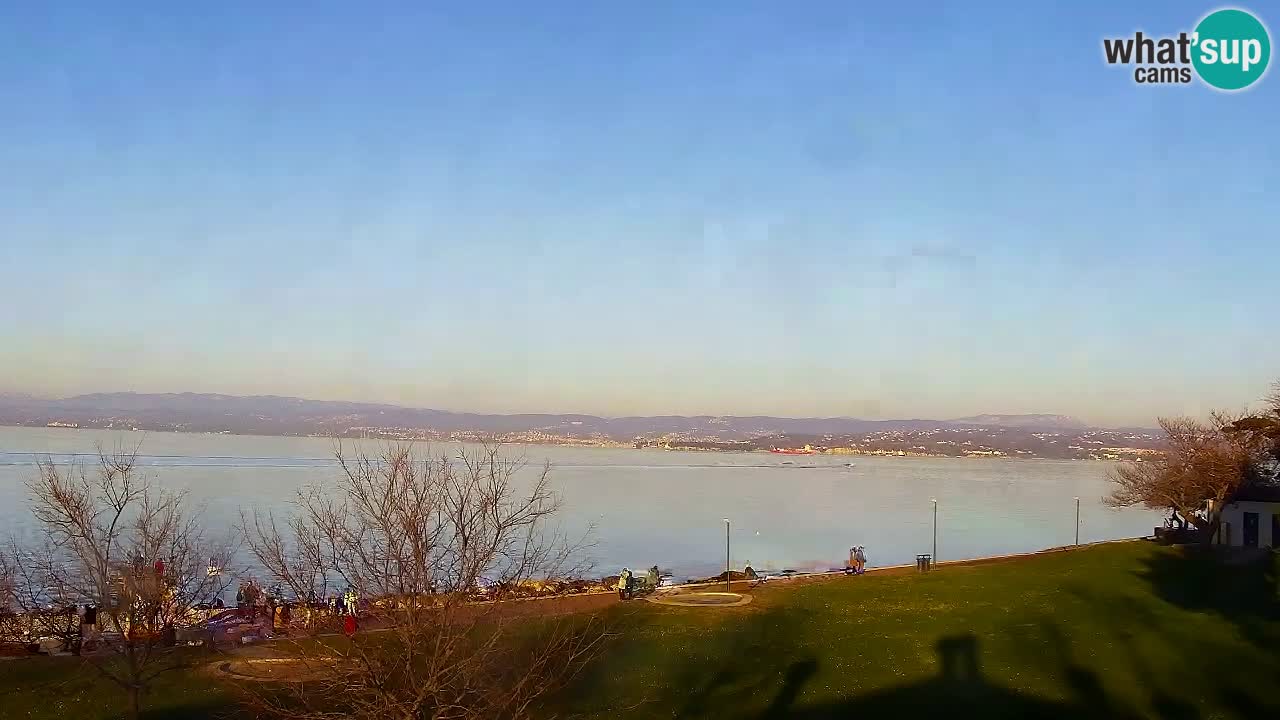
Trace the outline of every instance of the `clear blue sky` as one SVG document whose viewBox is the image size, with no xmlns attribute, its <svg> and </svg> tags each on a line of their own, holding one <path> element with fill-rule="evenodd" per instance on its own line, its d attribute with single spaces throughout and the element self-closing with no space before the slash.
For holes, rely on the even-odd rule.
<svg viewBox="0 0 1280 720">
<path fill-rule="evenodd" d="M 0 24 L 0 390 L 55 394 L 123 390 L 286 394 L 475 410 L 941 417 L 984 412 L 1067 412 L 1098 423 L 1150 423 L 1155 415 L 1244 407 L 1279 377 L 1280 80 L 1274 69 L 1252 90 L 1228 96 L 1201 86 L 1135 87 L 1129 70 L 1102 63 L 1101 37 L 1188 30 L 1214 5 L 1201 2 L 757 3 L 740 1 L 659 3 L 308 3 L 124 4 L 4 3 Z M 1257 5 L 1263 20 L 1280 27 L 1280 9 Z"/>
</svg>

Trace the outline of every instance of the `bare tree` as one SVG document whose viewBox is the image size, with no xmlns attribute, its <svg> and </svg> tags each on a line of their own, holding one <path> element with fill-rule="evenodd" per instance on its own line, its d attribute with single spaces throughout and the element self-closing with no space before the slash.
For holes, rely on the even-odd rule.
<svg viewBox="0 0 1280 720">
<path fill-rule="evenodd" d="M 65 617 L 67 607 L 74 618 L 76 606 L 88 606 L 96 616 L 95 630 L 86 639 L 85 662 L 126 692 L 129 716 L 137 718 L 144 693 L 159 674 L 184 666 L 184 655 L 173 650 L 178 631 L 204 620 L 195 606 L 212 601 L 226 588 L 226 580 L 209 566 L 224 567 L 232 551 L 229 543 L 208 541 L 195 516 L 186 512 L 183 495 L 154 487 L 138 470 L 136 448 L 108 453 L 99 448 L 97 466 L 91 470 L 77 464 L 61 468 L 48 459 L 39 461 L 39 477 L 29 483 L 31 506 L 43 542 L 23 549 L 15 543 L 9 559 L 16 589 L 10 594 L 25 616 L 36 618 L 51 608 Z"/>
<path fill-rule="evenodd" d="M 18 597 L 17 569 L 9 554 L 0 554 L 0 643 L 12 643 L 25 641 L 27 637 L 24 631 L 25 621 L 18 613 L 19 606 Z"/>
<path fill-rule="evenodd" d="M 76 606 L 48 588 L 32 548 L 24 548 L 11 538 L 0 561 L 0 571 L 4 576 L 0 590 L 3 594 L 3 606 L 0 610 L 0 640 L 29 645 L 52 639 L 56 646 L 79 654 L 81 649 L 81 627 Z"/>
<path fill-rule="evenodd" d="M 1141 462 L 1126 463 L 1114 469 L 1109 475 L 1116 487 L 1107 499 L 1113 506 L 1143 505 L 1150 508 L 1168 510 L 1181 529 L 1194 528 L 1207 531 L 1217 523 L 1217 513 L 1209 511 L 1208 507 L 1218 508 L 1243 484 L 1250 481 L 1255 468 L 1256 449 L 1246 437 L 1228 430 L 1241 419 L 1215 414 L 1210 424 L 1187 418 L 1161 418 L 1159 422 L 1166 435 L 1168 447 L 1165 451 Z"/>
<path fill-rule="evenodd" d="M 13 601 L 16 589 L 16 583 L 14 577 L 14 569 L 10 561 L 7 557 L 0 555 L 0 611 L 12 609 Z"/>
<path fill-rule="evenodd" d="M 516 478 L 524 463 L 504 458 L 497 446 L 450 457 L 416 458 L 411 445 L 388 446 L 376 454 L 335 452 L 342 471 L 338 487 L 300 491 L 295 515 L 282 521 L 269 514 L 245 514 L 246 541 L 257 561 L 297 596 L 324 595 L 332 588 L 352 588 L 361 598 L 363 630 L 350 638 L 324 634 L 295 642 L 292 652 L 308 681 L 290 685 L 291 691 L 254 693 L 260 709 L 286 718 L 524 718 L 538 697 L 574 674 L 597 650 L 604 635 L 601 622 L 592 616 L 544 616 L 534 602 L 503 602 L 503 590 L 529 581 L 572 574 L 571 561 L 579 547 L 549 525 L 561 503 L 549 484 L 549 468 Z"/>
<path fill-rule="evenodd" d="M 1280 483 L 1280 383 L 1276 383 L 1271 392 L 1265 399 L 1269 406 L 1264 410 L 1236 419 L 1224 428 L 1237 442 L 1249 448 L 1254 458 L 1251 482 L 1266 484 Z"/>
</svg>

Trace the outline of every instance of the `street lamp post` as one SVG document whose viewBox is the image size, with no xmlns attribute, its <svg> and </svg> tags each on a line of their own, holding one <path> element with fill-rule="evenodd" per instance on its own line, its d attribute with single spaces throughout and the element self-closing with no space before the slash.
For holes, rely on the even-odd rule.
<svg viewBox="0 0 1280 720">
<path fill-rule="evenodd" d="M 726 592 L 731 592 L 730 562 L 730 520 L 724 517 L 724 521 L 726 530 Z"/>
<path fill-rule="evenodd" d="M 931 501 L 933 505 L 933 548 L 932 563 L 938 563 L 937 550 L 937 499 L 932 497 Z"/>
<path fill-rule="evenodd" d="M 1075 518 L 1075 546 L 1079 545 L 1080 503 L 1080 499 L 1077 495 L 1074 499 L 1076 508 L 1075 509 L 1076 513 Z"/>
</svg>

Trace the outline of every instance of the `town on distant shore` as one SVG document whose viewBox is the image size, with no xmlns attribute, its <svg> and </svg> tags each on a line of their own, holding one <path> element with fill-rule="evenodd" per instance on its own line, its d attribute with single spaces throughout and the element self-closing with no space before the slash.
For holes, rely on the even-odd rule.
<svg viewBox="0 0 1280 720">
<path fill-rule="evenodd" d="M 171 394 L 103 393 L 56 399 L 0 393 L 0 425 L 291 436 L 360 437 L 384 439 L 475 442 L 497 440 L 513 443 L 693 451 L 784 451 L 807 454 L 1117 460 L 1137 460 L 1161 448 L 1163 434 L 1146 428 L 1097 428 L 1061 415 L 983 415 L 947 420 L 870 420 L 843 417 L 809 418 L 708 416 L 606 417 L 569 414 L 488 414 L 462 413 L 379 404 L 311 400 L 274 396 L 240 396 L 188 393 Z"/>
</svg>

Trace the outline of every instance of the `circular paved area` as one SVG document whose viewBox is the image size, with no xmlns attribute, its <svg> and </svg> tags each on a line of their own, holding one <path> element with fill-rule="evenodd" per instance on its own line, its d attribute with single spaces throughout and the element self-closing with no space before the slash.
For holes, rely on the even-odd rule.
<svg viewBox="0 0 1280 720">
<path fill-rule="evenodd" d="M 315 661 L 307 662 L 292 658 L 237 658 L 231 660 L 214 663 L 214 668 L 221 673 L 243 680 L 278 682 L 300 682 L 318 679 L 326 675 L 323 661 Z"/>
<path fill-rule="evenodd" d="M 749 604 L 752 600 L 752 596 L 735 593 L 723 592 L 693 592 L 676 594 L 653 595 L 646 598 L 649 602 L 657 604 L 690 607 L 735 607 Z"/>
</svg>

